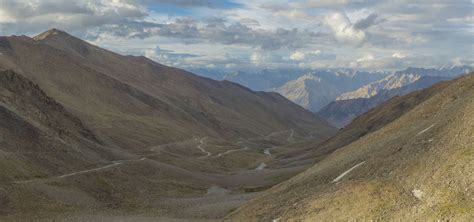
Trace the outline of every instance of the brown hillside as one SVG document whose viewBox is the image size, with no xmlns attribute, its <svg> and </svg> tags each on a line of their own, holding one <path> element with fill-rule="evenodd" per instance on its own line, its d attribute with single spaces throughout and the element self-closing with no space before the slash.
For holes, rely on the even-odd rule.
<svg viewBox="0 0 474 222">
<path fill-rule="evenodd" d="M 430 220 L 441 219 L 469 221 L 473 219 L 474 171 L 474 130 L 474 73 L 449 83 L 445 83 L 423 91 L 394 99 L 387 103 L 358 118 L 356 121 L 368 121 L 380 114 L 385 114 L 388 124 L 336 151 L 303 173 L 274 187 L 230 215 L 227 219 L 238 221 L 256 221 L 277 219 L 281 221 L 348 220 Z M 389 116 L 397 114 L 402 106 L 397 106 L 423 97 L 422 92 L 437 92 L 418 105 L 394 120 Z M 403 102 L 391 107 L 395 101 L 402 99 Z"/>
<path fill-rule="evenodd" d="M 225 81 L 220 82 L 197 76 L 185 71 L 161 65 L 142 57 L 123 56 L 97 47 L 58 30 L 53 29 L 33 38 L 23 36 L 17 37 L 1 37 L 0 42 L 0 50 L 3 54 L 0 58 L 0 66 L 17 71 L 37 84 L 49 95 L 78 116 L 105 141 L 111 144 L 132 149 L 189 138 L 207 135 L 214 137 L 230 139 L 265 135 L 277 130 L 294 129 L 299 134 L 305 136 L 307 132 L 320 129 L 330 133 L 334 129 L 313 114 L 281 97 L 266 93 L 257 93 L 236 84 Z"/>
</svg>

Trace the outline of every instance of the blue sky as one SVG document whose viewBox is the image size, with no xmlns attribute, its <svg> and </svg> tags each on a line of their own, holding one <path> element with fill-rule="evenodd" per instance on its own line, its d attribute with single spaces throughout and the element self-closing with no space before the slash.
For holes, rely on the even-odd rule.
<svg viewBox="0 0 474 222">
<path fill-rule="evenodd" d="M 161 63 L 183 68 L 248 69 L 287 68 L 347 68 L 377 70 L 401 69 L 409 66 L 432 67 L 451 65 L 473 65 L 474 43 L 474 8 L 471 0 L 396 0 L 392 1 L 372 0 L 256 0 L 252 1 L 236 0 L 91 0 L 76 1 L 55 0 L 0 0 L 0 35 L 24 34 L 32 36 L 51 28 L 59 28 L 100 46 L 125 54 L 144 55 Z"/>
</svg>

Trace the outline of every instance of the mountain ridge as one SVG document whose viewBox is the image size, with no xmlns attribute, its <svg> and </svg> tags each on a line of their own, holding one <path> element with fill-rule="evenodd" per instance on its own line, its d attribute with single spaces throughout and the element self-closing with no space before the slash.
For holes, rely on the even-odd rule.
<svg viewBox="0 0 474 222">
<path fill-rule="evenodd" d="M 279 93 L 296 103 L 313 112 L 316 112 L 323 107 L 328 104 L 345 91 L 354 89 L 378 78 L 379 73 L 373 73 L 359 72 L 355 71 L 351 73 L 326 71 L 320 71 L 312 73 L 308 73 L 286 83 L 278 88 L 270 89 L 270 91 L 274 91 Z"/>
<path fill-rule="evenodd" d="M 383 79 L 367 84 L 356 90 L 351 92 L 347 92 L 343 94 L 336 98 L 336 100 L 347 100 L 361 98 L 368 98 L 372 97 L 376 95 L 381 91 L 391 90 L 398 88 L 414 83 L 422 77 L 426 76 L 441 77 L 447 77 L 452 78 L 456 77 L 460 75 L 466 74 L 474 70 L 472 67 L 466 66 L 455 66 L 450 68 L 430 69 L 409 67 L 404 70 L 397 71 Z"/>
<path fill-rule="evenodd" d="M 401 87 L 388 90 L 382 90 L 375 95 L 369 98 L 362 98 L 343 100 L 337 100 L 332 102 L 318 111 L 318 114 L 335 126 L 340 128 L 345 126 L 351 122 L 355 118 L 369 110 L 396 96 L 402 96 L 414 91 L 423 89 L 431 86 L 439 82 L 451 80 L 452 78 L 448 77 L 432 76 L 421 76 L 419 79 L 412 83 Z"/>
<path fill-rule="evenodd" d="M 266 100 L 263 94 L 248 93 L 244 96 L 253 98 L 249 100 L 242 100 L 225 91 L 235 90 L 244 93 L 248 91 L 239 86 L 225 82 L 219 82 L 197 76 L 185 71 L 164 66 L 147 59 L 138 57 L 126 57 L 104 50 L 91 50 L 96 47 L 63 32 L 53 29 L 37 37 L 38 41 L 26 37 L 12 38 L 13 45 L 18 47 L 16 54 L 21 53 L 21 58 L 31 57 L 28 61 L 21 59 L 10 67 L 26 74 L 34 72 L 31 70 L 25 70 L 32 62 L 41 63 L 46 59 L 38 54 L 45 53 L 50 53 L 62 55 L 60 57 L 56 57 L 52 67 L 42 75 L 52 76 L 48 73 L 58 73 L 58 69 L 71 74 L 81 72 L 81 74 L 75 77 L 77 82 L 86 81 L 92 78 L 104 88 L 111 92 L 117 87 L 123 91 L 134 94 L 134 105 L 145 102 L 146 106 L 140 105 L 134 110 L 142 110 L 141 112 L 154 112 L 150 105 L 166 109 L 161 115 L 167 115 L 171 118 L 197 121 L 211 128 L 219 127 L 217 123 L 222 124 L 222 118 L 242 118 L 235 115 L 243 115 L 250 119 L 255 113 L 241 108 L 249 105 L 266 104 L 265 112 L 257 111 L 262 115 L 266 112 L 278 113 L 270 102 L 284 102 L 282 98 L 275 100 Z M 86 91 L 73 85 L 58 74 L 54 74 L 53 78 L 45 78 L 39 79 L 39 73 L 28 75 L 45 88 L 50 94 L 55 95 L 64 90 L 63 83 L 71 85 L 65 94 L 61 93 L 61 98 L 68 94 L 73 97 L 81 91 Z M 298 124 L 305 127 L 310 126 L 305 122 L 310 119 L 324 123 L 312 114 L 294 105 L 291 110 L 281 113 L 277 119 L 279 125 L 290 124 L 285 119 L 293 112 L 299 112 L 304 115 L 293 116 L 295 122 L 290 125 L 302 134 Z M 217 106 L 223 108 L 215 109 L 229 113 L 224 116 L 203 116 L 193 110 L 198 109 L 204 111 L 210 108 L 192 102 L 191 97 L 195 101 L 203 101 L 209 106 Z M 187 90 L 175 91 L 173 85 L 179 82 Z M 95 103 L 104 103 L 105 99 L 109 103 L 114 100 L 99 97 Z M 27 55 L 26 50 L 38 49 L 37 55 Z M 266 121 L 262 118 L 262 126 L 269 128 L 274 127 L 269 125 L 270 121 Z M 132 111 L 118 103 L 113 102 L 121 107 L 122 113 Z M 257 127 L 251 127 L 255 129 L 261 129 L 259 133 L 264 134 L 272 131 Z M 240 132 L 251 137 L 257 134 L 246 129 L 247 132 Z M 83 105 L 76 104 L 70 109 L 79 110 Z M 58 62 L 75 64 L 67 68 Z M 102 97 L 107 96 L 107 92 L 100 88 Z M 214 130 L 214 133 L 227 133 L 221 130 Z M 240 101 L 245 102 L 240 107 L 236 106 Z M 224 96 L 233 100 L 227 102 Z M 97 91 L 98 87 L 88 89 Z M 65 38 L 69 44 L 63 44 Z M 204 92 L 207 96 L 200 96 L 204 94 L 196 92 Z M 75 100 L 68 99 L 67 104 Z M 8 64 L 15 59 L 3 63 Z M 128 66 L 121 65 L 128 62 Z M 59 100 L 65 102 L 64 98 Z M 54 47 L 53 51 L 49 46 Z M 3 54 L 8 55 L 8 51 Z M 225 124 L 235 124 L 229 122 Z M 79 52 L 76 48 L 80 48 Z"/>
</svg>

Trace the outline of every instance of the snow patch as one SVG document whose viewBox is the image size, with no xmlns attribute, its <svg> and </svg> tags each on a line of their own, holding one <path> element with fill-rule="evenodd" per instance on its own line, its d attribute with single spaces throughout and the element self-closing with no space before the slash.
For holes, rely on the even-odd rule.
<svg viewBox="0 0 474 222">
<path fill-rule="evenodd" d="M 264 154 L 271 156 L 270 148 L 268 148 L 264 150 Z"/>
<path fill-rule="evenodd" d="M 421 190 L 417 189 L 413 189 L 412 192 L 412 193 L 417 199 L 421 200 L 424 194 L 425 193 Z"/>
<path fill-rule="evenodd" d="M 435 126 L 435 124 L 432 124 L 432 125 L 425 129 L 421 131 L 417 134 L 417 136 L 422 134 L 426 132 L 431 129 L 431 128 Z"/>
<path fill-rule="evenodd" d="M 267 165 L 265 163 L 261 163 L 258 167 L 255 168 L 255 170 L 263 170 Z"/>
<path fill-rule="evenodd" d="M 340 180 L 346 175 L 356 168 L 365 163 L 365 161 L 362 162 L 358 164 L 357 164 L 348 170 L 339 175 L 339 176 L 332 181 L 333 183 L 337 183 Z"/>
</svg>

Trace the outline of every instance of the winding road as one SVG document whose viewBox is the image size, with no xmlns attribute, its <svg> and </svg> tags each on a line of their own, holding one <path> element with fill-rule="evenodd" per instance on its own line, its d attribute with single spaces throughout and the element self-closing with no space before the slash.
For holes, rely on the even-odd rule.
<svg viewBox="0 0 474 222">
<path fill-rule="evenodd" d="M 123 160 L 113 161 L 113 163 L 100 167 L 87 170 L 84 170 L 71 173 L 53 177 L 45 178 L 34 179 L 18 181 L 15 181 L 12 183 L 17 184 L 24 184 L 28 183 L 37 182 L 48 180 L 60 179 L 82 174 L 100 171 L 123 164 L 127 162 L 135 162 L 142 161 L 148 159 L 145 157 L 138 159 L 127 160 Z"/>
<path fill-rule="evenodd" d="M 153 154 L 145 155 L 138 159 L 120 160 L 116 160 L 111 163 L 107 165 L 91 169 L 74 172 L 57 176 L 50 177 L 44 178 L 39 178 L 24 180 L 13 181 L 12 184 L 27 184 L 29 183 L 45 181 L 57 179 L 61 179 L 77 175 L 89 173 L 96 172 L 104 170 L 118 166 L 126 163 L 133 162 L 138 162 L 146 160 L 151 156 L 159 155 L 159 153 L 155 153 Z M 212 155 L 212 153 L 204 149 L 205 141 L 208 138 L 206 137 L 200 139 L 199 143 L 196 147 L 202 152 L 206 154 L 205 155 L 197 158 L 203 158 L 208 157 Z M 161 149 L 158 151 L 163 151 L 162 148 L 170 145 L 184 143 L 193 139 L 187 140 L 154 146 L 150 148 L 150 151 L 156 151 L 157 149 Z M 228 154 L 249 149 L 248 147 L 238 149 L 230 150 L 217 154 L 216 157 L 221 157 Z M 284 130 L 271 133 L 264 138 L 269 138 L 277 133 L 285 132 L 290 130 Z M 266 167 L 266 163 L 261 163 L 255 170 L 261 170 Z M 264 154 L 271 156 L 270 148 L 271 149 L 275 147 L 264 149 Z M 290 136 L 286 139 L 290 142 L 290 137 L 293 137 L 294 130 L 291 130 Z M 238 144 L 245 141 L 239 141 Z"/>
<path fill-rule="evenodd" d="M 213 155 L 202 147 L 204 146 L 202 145 L 206 145 L 204 143 L 205 139 L 207 139 L 207 137 L 202 138 L 199 142 L 200 144 L 196 146 L 201 152 L 205 153 L 205 155 L 198 158 L 203 158 Z"/>
<path fill-rule="evenodd" d="M 244 148 L 229 150 L 225 152 L 217 154 L 216 157 L 221 157 L 228 154 L 235 152 L 247 150 L 249 149 L 248 147 L 244 147 Z"/>
<path fill-rule="evenodd" d="M 294 129 L 291 129 L 290 132 L 290 134 L 287 139 L 287 142 L 293 142 L 294 140 Z"/>
</svg>

